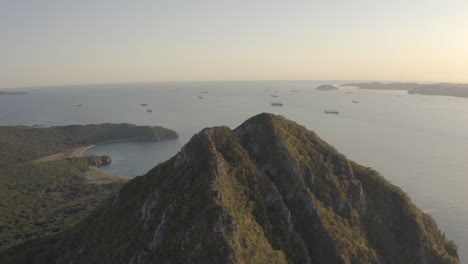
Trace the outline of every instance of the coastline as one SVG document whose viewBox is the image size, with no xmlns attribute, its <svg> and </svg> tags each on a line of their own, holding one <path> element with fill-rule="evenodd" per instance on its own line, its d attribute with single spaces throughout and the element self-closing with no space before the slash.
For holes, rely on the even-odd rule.
<svg viewBox="0 0 468 264">
<path fill-rule="evenodd" d="M 136 138 L 130 139 L 123 139 L 111 140 L 98 143 L 90 145 L 81 146 L 68 149 L 64 151 L 41 157 L 29 162 L 45 162 L 63 159 L 67 158 L 80 157 L 85 157 L 85 152 L 97 146 L 108 144 L 123 142 L 144 142 L 146 141 L 153 142 L 153 140 L 144 140 Z M 111 178 L 123 180 L 128 180 L 129 177 L 121 175 L 108 172 L 104 170 L 99 167 L 94 166 L 90 166 L 90 170 L 86 173 L 86 177 L 91 181 L 97 183 L 104 179 L 110 180 Z M 179 137 L 169 138 L 158 140 L 155 141 L 176 140 Z"/>
<path fill-rule="evenodd" d="M 108 144 L 121 142 L 142 141 L 148 141 L 146 140 L 142 140 L 135 138 L 131 139 L 121 139 L 105 141 L 100 143 L 89 145 L 77 147 L 66 150 L 62 152 L 56 153 L 33 160 L 32 162 L 40 162 L 51 161 L 66 158 L 79 157 L 83 157 L 85 152 L 90 149 L 99 145 L 103 145 Z M 176 137 L 174 138 L 169 138 L 158 141 L 177 139 Z"/>
<path fill-rule="evenodd" d="M 34 162 L 43 162 L 56 160 L 65 158 L 78 157 L 82 157 L 86 151 L 96 146 L 97 145 L 86 145 L 88 146 L 83 146 L 69 149 L 65 151 L 57 153 L 42 157 L 38 159 L 31 161 Z"/>
<path fill-rule="evenodd" d="M 125 176 L 111 173 L 104 170 L 96 166 L 90 166 L 89 171 L 84 173 L 86 178 L 90 184 L 97 184 L 97 185 L 109 183 L 117 181 L 126 181 L 130 178 Z M 69 149 L 65 151 L 42 157 L 31 162 L 45 162 L 57 160 L 66 158 L 79 157 L 83 157 L 85 152 L 90 149 L 97 145 L 86 145 L 88 146 L 83 146 Z"/>
<path fill-rule="evenodd" d="M 138 142 L 157 142 L 169 140 L 175 140 L 179 138 L 177 137 L 167 137 L 169 138 L 165 138 L 157 140 L 153 140 L 137 139 L 138 138 L 130 139 L 121 139 L 106 141 L 98 143 L 94 145 L 90 145 L 90 148 L 100 145 L 115 143 L 122 142 L 129 142 L 133 141 Z"/>
</svg>

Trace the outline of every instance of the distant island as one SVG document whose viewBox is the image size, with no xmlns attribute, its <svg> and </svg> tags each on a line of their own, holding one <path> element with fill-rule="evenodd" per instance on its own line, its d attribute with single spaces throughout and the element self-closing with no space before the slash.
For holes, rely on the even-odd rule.
<svg viewBox="0 0 468 264">
<path fill-rule="evenodd" d="M 343 84 L 340 86 L 349 86 L 356 87 L 361 89 L 380 90 L 399 90 L 406 91 L 410 94 L 433 95 L 451 96 L 468 98 L 468 84 L 461 84 L 443 83 L 429 84 L 407 83 L 403 83 L 395 82 L 386 84 L 378 82 L 370 82 L 368 83 L 353 83 Z"/>
<path fill-rule="evenodd" d="M 299 263 L 374 263 L 422 263 L 459 264 L 457 246 L 442 233 L 433 219 L 414 205 L 403 191 L 386 180 L 377 172 L 349 160 L 311 131 L 283 117 L 265 113 L 254 116 L 232 131 L 229 127 L 206 128 L 195 135 L 174 157 L 152 169 L 147 174 L 125 183 L 118 192 L 80 222 L 66 231 L 47 238 L 20 245 L 0 253 L 0 263 L 243 263 L 276 264 Z"/>
<path fill-rule="evenodd" d="M 27 92 L 10 92 L 0 91 L 0 96 L 3 95 L 26 95 L 29 93 Z"/>
<path fill-rule="evenodd" d="M 316 90 L 325 91 L 336 90 L 339 88 L 333 85 L 325 84 L 326 85 L 321 85 L 316 88 Z"/>
</svg>

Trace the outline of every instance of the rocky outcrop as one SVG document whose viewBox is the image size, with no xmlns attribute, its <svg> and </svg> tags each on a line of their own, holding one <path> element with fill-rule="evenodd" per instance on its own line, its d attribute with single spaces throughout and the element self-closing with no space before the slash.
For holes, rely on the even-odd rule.
<svg viewBox="0 0 468 264">
<path fill-rule="evenodd" d="M 93 166 L 98 167 L 105 166 L 111 164 L 112 160 L 111 160 L 110 156 L 105 155 L 103 156 L 90 156 L 86 157 L 88 161 L 88 166 Z"/>
<path fill-rule="evenodd" d="M 352 162 L 310 131 L 282 117 L 269 114 L 260 114 L 250 119 L 234 130 L 224 127 L 204 129 L 193 137 L 176 156 L 155 168 L 142 177 L 137 177 L 124 186 L 118 194 L 84 221 L 51 245 L 48 258 L 70 263 L 332 263 L 459 263 L 455 245 L 445 239 L 432 219 L 414 206 L 400 189 L 388 183 L 376 172 Z"/>
</svg>

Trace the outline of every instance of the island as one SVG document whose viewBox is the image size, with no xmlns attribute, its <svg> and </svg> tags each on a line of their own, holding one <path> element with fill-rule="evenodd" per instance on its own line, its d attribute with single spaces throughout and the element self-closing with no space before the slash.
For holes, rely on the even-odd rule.
<svg viewBox="0 0 468 264">
<path fill-rule="evenodd" d="M 456 84 L 440 83 L 442 84 L 425 85 L 408 90 L 409 95 L 410 94 L 433 95 L 451 96 L 456 97 L 461 97 L 468 98 L 468 84 Z"/>
<path fill-rule="evenodd" d="M 336 90 L 339 88 L 333 85 L 325 84 L 326 85 L 321 85 L 316 88 L 316 90 L 325 91 Z"/>
<path fill-rule="evenodd" d="M 78 224 L 57 235 L 19 246 L 4 253 L 3 263 L 33 263 L 43 260 L 52 263 L 248 263 L 273 264 L 300 263 L 376 263 L 431 263 L 446 264 L 459 263 L 456 245 L 441 232 L 432 218 L 414 205 L 405 193 L 374 170 L 351 161 L 311 131 L 300 125 L 283 117 L 264 113 L 253 117 L 234 129 L 221 126 L 200 130 L 174 157 L 152 169 L 146 174 L 124 184 L 117 193 Z"/>
<path fill-rule="evenodd" d="M 129 124 L 100 124 L 96 125 L 76 125 L 52 127 L 6 126 L 0 127 L 0 251 L 11 248 L 23 243 L 30 243 L 35 240 L 55 235 L 78 223 L 95 209 L 100 206 L 121 187 L 128 181 L 128 177 L 111 174 L 99 168 L 113 162 L 109 156 L 83 156 L 85 151 L 97 144 L 116 141 L 127 140 L 156 141 L 177 138 L 177 132 L 162 127 L 140 126 Z M 0 263 L 4 263 L 2 256 L 0 252 Z"/>
<path fill-rule="evenodd" d="M 27 92 L 10 92 L 0 91 L 0 96 L 5 95 L 26 95 L 29 93 Z"/>
<path fill-rule="evenodd" d="M 431 84 L 405 83 L 400 83 L 396 82 L 390 83 L 370 82 L 368 83 L 353 83 L 343 84 L 340 86 L 347 86 L 356 87 L 360 89 L 383 90 L 397 90 L 406 91 L 410 94 L 433 95 L 451 96 L 456 97 L 461 97 L 468 98 L 468 84 L 439 83 Z"/>
<path fill-rule="evenodd" d="M 388 83 L 372 82 L 368 82 L 370 83 L 352 83 L 342 84 L 339 86 L 343 86 L 356 87 L 360 89 L 381 90 L 405 90 L 407 91 L 420 86 L 420 84 L 416 83 L 400 83 L 396 82 Z"/>
</svg>

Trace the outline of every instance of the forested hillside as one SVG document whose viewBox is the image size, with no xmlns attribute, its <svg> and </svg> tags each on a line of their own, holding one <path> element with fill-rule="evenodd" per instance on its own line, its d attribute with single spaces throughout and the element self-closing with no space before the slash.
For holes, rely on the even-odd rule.
<svg viewBox="0 0 468 264">
<path fill-rule="evenodd" d="M 33 160 L 40 157 L 64 151 L 71 148 L 81 146 L 97 144 L 110 141 L 119 140 L 134 140 L 157 141 L 166 139 L 177 138 L 177 134 L 175 131 L 161 127 L 139 126 L 128 124 L 99 124 L 97 125 L 72 125 L 68 126 L 40 128 L 21 126 L 6 126 L 0 127 L 0 167 Z"/>
</svg>

